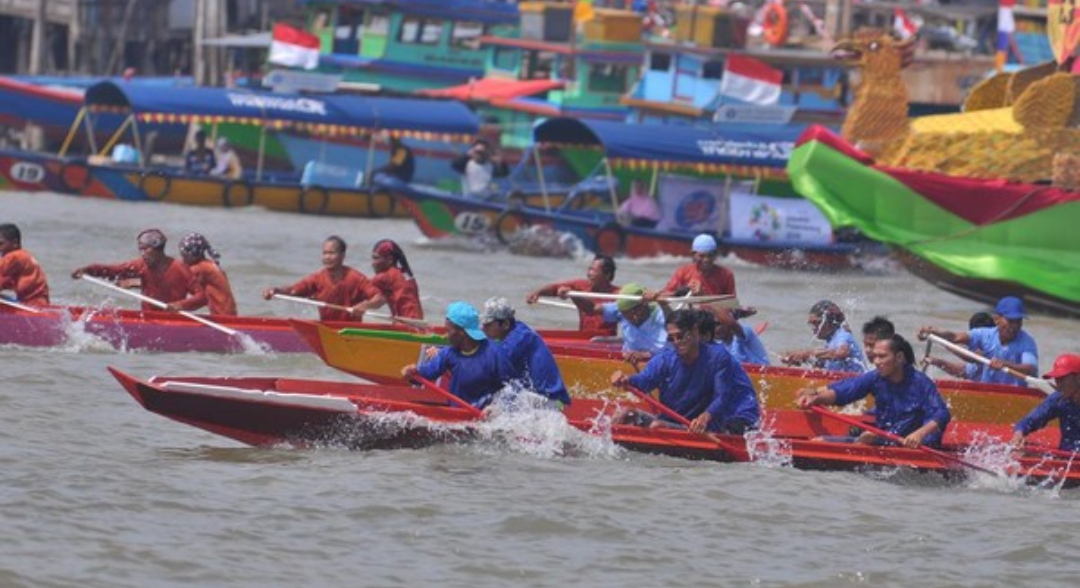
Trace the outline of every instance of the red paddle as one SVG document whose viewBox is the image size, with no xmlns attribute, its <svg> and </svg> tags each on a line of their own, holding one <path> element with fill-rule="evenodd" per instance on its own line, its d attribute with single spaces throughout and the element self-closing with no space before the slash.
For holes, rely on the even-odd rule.
<svg viewBox="0 0 1080 588">
<path fill-rule="evenodd" d="M 462 408 L 468 412 L 475 418 L 480 419 L 483 414 L 481 410 L 473 406 L 461 398 L 457 396 L 433 382 L 419 375 L 413 375 L 410 380 L 421 384 L 426 388 L 443 396 L 449 400 L 454 404 Z"/>
<path fill-rule="evenodd" d="M 868 424 L 860 420 L 827 410 L 820 406 L 812 406 L 811 410 L 816 413 L 865 430 L 876 435 L 903 445 L 903 437 Z M 924 445 L 920 445 L 919 450 L 944 460 L 953 462 L 975 470 L 1000 477 L 1000 473 L 969 462 L 949 453 L 933 449 Z"/>
<path fill-rule="evenodd" d="M 645 401 L 651 406 L 658 410 L 673 420 L 689 429 L 691 424 L 690 420 L 683 416 L 634 386 L 627 386 L 626 389 Z M 724 440 L 711 433 L 699 433 L 703 436 L 714 442 L 718 447 L 736 461 L 748 461 L 749 457 L 745 448 Z"/>
</svg>

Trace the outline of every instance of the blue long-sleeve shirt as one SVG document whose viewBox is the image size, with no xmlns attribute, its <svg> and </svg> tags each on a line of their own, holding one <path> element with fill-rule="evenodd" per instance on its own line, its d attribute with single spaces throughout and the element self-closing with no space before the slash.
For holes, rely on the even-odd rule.
<svg viewBox="0 0 1080 588">
<path fill-rule="evenodd" d="M 756 426 L 760 418 L 760 409 L 757 397 L 747 374 L 722 345 L 703 344 L 699 345 L 699 355 L 693 364 L 687 365 L 679 357 L 674 348 L 668 347 L 652 357 L 642 371 L 628 378 L 630 384 L 646 392 L 659 388 L 659 400 L 665 405 L 688 419 L 693 419 L 707 411 L 712 417 L 709 424 L 709 430 L 720 430 L 724 424 L 734 418 L 742 419 L 751 426 Z"/>
<path fill-rule="evenodd" d="M 665 347 L 667 342 L 667 334 L 665 326 L 665 315 L 658 304 L 651 304 L 649 317 L 640 325 L 633 325 L 618 309 L 616 303 L 605 303 L 600 306 L 602 319 L 606 323 L 617 323 L 622 327 L 623 351 L 645 351 L 653 353 L 657 353 Z"/>
<path fill-rule="evenodd" d="M 856 372 L 866 372 L 866 362 L 861 345 L 857 343 L 853 334 L 845 328 L 838 328 L 828 341 L 825 347 L 830 350 L 837 349 L 846 344 L 849 349 L 848 355 L 841 360 L 832 359 L 824 361 L 822 368 L 828 370 L 833 371 Z"/>
<path fill-rule="evenodd" d="M 865 373 L 830 384 L 829 388 L 836 392 L 836 405 L 845 405 L 873 394 L 875 401 L 875 425 L 898 436 L 907 436 L 932 420 L 938 424 L 938 431 L 926 436 L 923 442 L 927 445 L 937 445 L 951 417 L 951 413 L 932 379 L 908 365 L 903 368 L 903 379 L 901 383 L 894 384 L 883 378 L 876 369 Z"/>
<path fill-rule="evenodd" d="M 501 342 L 509 361 L 512 379 L 522 379 L 526 387 L 530 390 L 553 400 L 568 404 L 571 400 L 554 358 L 543 339 L 529 326 L 519 321 L 515 321 L 514 325 Z"/>
<path fill-rule="evenodd" d="M 761 365 L 770 365 L 767 353 L 762 343 L 753 328 L 748 325 L 739 324 L 743 337 L 733 337 L 731 344 L 726 345 L 730 354 L 740 363 L 745 363 Z"/>
<path fill-rule="evenodd" d="M 1038 367 L 1038 354 L 1036 342 L 1026 331 L 1020 330 L 1012 341 L 1003 345 L 1000 340 L 999 332 L 997 327 L 971 329 L 969 333 L 969 349 L 990 359 L 999 358 L 1012 363 L 1029 364 Z M 970 379 L 981 382 L 1028 386 L 1025 380 L 1011 376 L 1003 370 L 996 370 L 981 364 L 970 364 L 966 374 Z"/>
<path fill-rule="evenodd" d="M 497 345 L 485 339 L 474 352 L 467 355 L 451 347 L 444 347 L 431 359 L 417 365 L 417 372 L 426 379 L 435 380 L 448 370 L 452 372 L 449 391 L 477 408 L 483 408 L 511 377 L 511 369 L 504 351 Z"/>
<path fill-rule="evenodd" d="M 1044 427 L 1055 418 L 1059 419 L 1060 437 L 1059 449 L 1066 451 L 1080 451 L 1080 405 L 1067 399 L 1059 392 L 1055 392 L 1045 399 L 1034 409 L 1016 424 L 1014 430 L 1021 432 L 1025 436 Z"/>
</svg>

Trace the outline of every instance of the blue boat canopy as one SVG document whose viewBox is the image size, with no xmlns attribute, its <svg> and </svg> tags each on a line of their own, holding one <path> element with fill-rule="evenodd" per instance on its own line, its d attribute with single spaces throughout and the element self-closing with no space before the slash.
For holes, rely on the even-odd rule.
<svg viewBox="0 0 1080 588">
<path fill-rule="evenodd" d="M 494 0 L 300 0 L 300 4 L 309 5 L 324 5 L 331 4 L 358 7 L 359 6 L 384 6 L 395 12 L 421 15 L 428 18 L 432 18 L 488 24 L 517 24 L 519 16 L 517 3 Z"/>
<path fill-rule="evenodd" d="M 674 125 L 661 126 L 559 117 L 549 119 L 534 126 L 533 139 L 535 143 L 595 146 L 603 150 L 608 158 L 646 165 L 654 163 L 670 165 L 678 164 L 731 167 L 736 166 L 783 169 L 805 125 Z"/>
<path fill-rule="evenodd" d="M 301 95 L 255 92 L 250 90 L 200 87 L 164 88 L 107 81 L 93 85 L 86 90 L 83 104 L 92 111 L 115 111 L 134 114 L 139 120 L 160 123 L 188 123 L 192 122 L 267 125 L 277 128 L 291 126 L 321 134 L 356 134 L 369 131 L 384 130 L 410 135 L 440 134 L 464 141 L 479 131 L 479 118 L 462 104 L 452 101 L 364 97 L 347 95 Z"/>
</svg>

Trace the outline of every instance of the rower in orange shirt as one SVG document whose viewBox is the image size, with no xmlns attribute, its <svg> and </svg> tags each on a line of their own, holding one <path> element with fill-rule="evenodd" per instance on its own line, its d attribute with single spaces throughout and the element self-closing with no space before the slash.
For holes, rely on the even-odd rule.
<svg viewBox="0 0 1080 588">
<path fill-rule="evenodd" d="M 692 245 L 692 263 L 679 267 L 663 290 L 655 294 L 656 298 L 675 296 L 678 291 L 687 291 L 694 296 L 717 295 L 728 295 L 735 296 L 736 290 L 734 274 L 728 269 L 715 263 L 717 255 L 717 241 L 709 234 L 700 234 L 694 238 Z"/>
<path fill-rule="evenodd" d="M 173 310 L 195 310 L 207 305 L 211 315 L 237 316 L 237 307 L 228 278 L 220 266 L 220 256 L 211 246 L 206 238 L 198 233 L 190 233 L 180 241 L 179 250 L 183 261 L 202 290 L 202 295 L 189 298 L 177 305 Z"/>
<path fill-rule="evenodd" d="M 263 298 L 270 299 L 275 294 L 284 294 L 300 297 L 304 297 L 339 306 L 353 307 L 361 302 L 375 297 L 379 292 L 364 274 L 344 264 L 346 245 L 343 239 L 335 235 L 327 238 L 323 243 L 322 256 L 323 269 L 307 276 L 291 286 L 281 287 L 272 287 L 263 291 Z M 358 321 L 363 319 L 362 312 L 356 313 L 325 307 L 319 309 L 320 321 Z"/>
<path fill-rule="evenodd" d="M 203 296 L 201 288 L 185 265 L 180 261 L 165 254 L 166 237 L 159 229 L 147 229 L 137 235 L 137 246 L 140 253 L 140 258 L 117 264 L 91 264 L 75 270 L 72 274 L 72 278 L 77 279 L 84 275 L 113 280 L 130 279 L 139 279 L 142 295 L 166 303 L 173 309 L 180 308 L 189 298 Z M 142 310 L 157 310 L 156 306 L 143 301 Z"/>
<path fill-rule="evenodd" d="M 376 273 L 370 280 L 378 291 L 374 297 L 352 306 L 354 314 L 381 307 L 388 303 L 393 316 L 423 320 L 423 313 L 416 280 L 403 251 L 397 243 L 389 239 L 383 239 L 375 243 L 372 252 L 372 267 Z"/>
<path fill-rule="evenodd" d="M 536 304 L 541 296 L 556 296 L 567 299 L 569 293 L 575 291 L 608 294 L 617 294 L 621 288 L 613 284 L 616 271 L 616 263 L 611 257 L 604 255 L 596 255 L 587 269 L 586 278 L 569 280 L 547 284 L 531 292 L 526 298 L 527 304 Z M 579 311 L 579 331 L 599 331 L 612 335 L 616 335 L 618 323 L 607 323 L 596 309 L 599 305 L 595 301 L 581 298 L 571 299 Z"/>
<path fill-rule="evenodd" d="M 49 292 L 45 274 L 33 256 L 21 247 L 21 233 L 15 224 L 0 224 L 0 290 L 9 289 L 14 291 L 17 301 L 28 306 L 45 306 L 49 304 Z"/>
</svg>

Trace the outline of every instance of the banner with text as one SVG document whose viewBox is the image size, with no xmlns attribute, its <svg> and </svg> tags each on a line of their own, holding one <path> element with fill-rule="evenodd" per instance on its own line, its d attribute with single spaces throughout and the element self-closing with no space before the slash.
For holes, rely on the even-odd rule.
<svg viewBox="0 0 1080 588">
<path fill-rule="evenodd" d="M 734 239 L 781 243 L 818 244 L 827 244 L 833 241 L 831 225 L 820 211 L 811 202 L 801 199 L 772 197 L 754 195 L 751 191 L 752 185 L 740 183 L 733 186 L 730 196 L 730 236 Z"/>
</svg>

